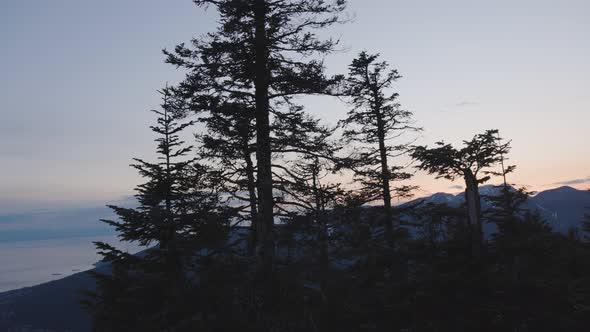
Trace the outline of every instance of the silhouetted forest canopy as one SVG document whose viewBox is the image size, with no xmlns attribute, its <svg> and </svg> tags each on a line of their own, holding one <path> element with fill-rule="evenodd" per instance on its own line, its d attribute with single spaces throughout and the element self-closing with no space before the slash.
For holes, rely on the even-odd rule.
<svg viewBox="0 0 590 332">
<path fill-rule="evenodd" d="M 154 110 L 157 160 L 134 159 L 133 166 L 145 180 L 136 187 L 137 208 L 111 207 L 120 218 L 104 221 L 115 227 L 122 240 L 140 243 L 150 248 L 134 256 L 105 243 L 96 243 L 99 252 L 110 265 L 110 273 L 93 272 L 99 287 L 83 296 L 95 331 L 564 331 L 588 331 L 590 325 L 590 210 L 583 233 L 559 234 L 526 202 L 533 193 L 509 183 L 515 165 L 508 165 L 511 143 L 494 128 L 467 138 L 458 146 L 441 141 L 433 146 L 420 146 L 415 143 L 423 129 L 413 118 L 411 107 L 400 104 L 395 82 L 403 78 L 377 49 L 351 56 L 348 72 L 330 76 L 325 72 L 329 55 L 338 49 L 339 40 L 320 37 L 325 29 L 340 24 L 355 24 L 346 20 L 346 0 L 194 0 L 195 5 L 218 13 L 218 27 L 206 35 L 164 51 L 165 61 L 185 74 L 183 81 L 163 87 L 161 108 Z M 417 192 L 411 178 L 419 169 L 432 175 L 433 182 L 440 178 L 465 182 L 465 203 L 459 206 L 416 200 L 401 205 Z M 308 114 L 300 99 L 309 95 L 334 99 L 332 107 L 346 109 L 346 115 L 333 127 Z M 479 192 L 483 183 L 499 182 L 490 195 Z M 194 135 L 194 140 L 185 142 L 186 134 Z"/>
</svg>

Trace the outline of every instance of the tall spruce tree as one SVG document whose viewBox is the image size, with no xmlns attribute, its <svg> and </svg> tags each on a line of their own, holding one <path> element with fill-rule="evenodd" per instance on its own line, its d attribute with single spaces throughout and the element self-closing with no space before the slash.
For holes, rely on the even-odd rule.
<svg viewBox="0 0 590 332">
<path fill-rule="evenodd" d="M 183 130 L 192 125 L 192 122 L 178 123 L 173 116 L 175 106 L 169 101 L 170 93 L 166 88 L 162 93 L 164 101 L 159 111 L 152 111 L 158 115 L 157 125 L 150 127 L 157 135 L 157 162 L 150 162 L 135 158 L 133 166 L 147 181 L 136 187 L 138 206 L 133 208 L 110 206 L 118 216 L 119 220 L 103 220 L 114 227 L 122 241 L 135 242 L 145 246 L 153 246 L 140 255 L 133 255 L 122 251 L 107 243 L 97 242 L 96 246 L 108 266 L 93 273 L 98 285 L 96 292 L 90 294 L 86 301 L 92 314 L 94 329 L 100 331 L 146 331 L 167 330 L 188 314 L 185 307 L 178 304 L 187 300 L 182 294 L 193 281 L 186 279 L 187 272 L 193 270 L 199 250 L 223 247 L 226 243 L 228 215 L 219 203 L 217 179 L 210 179 L 208 170 L 187 155 L 193 147 L 185 146 L 179 135 Z"/>
<path fill-rule="evenodd" d="M 523 245 L 527 236 L 533 236 L 535 232 L 550 230 L 544 227 L 544 222 L 540 215 L 531 213 L 527 208 L 526 203 L 533 192 L 528 191 L 525 187 L 515 188 L 507 180 L 508 175 L 516 169 L 516 165 L 505 165 L 507 159 L 503 152 L 499 152 L 501 171 L 487 171 L 483 173 L 503 178 L 503 184 L 493 187 L 499 192 L 489 195 L 482 195 L 489 207 L 481 213 L 484 221 L 495 225 L 498 229 L 491 236 L 491 247 L 497 256 L 498 265 L 503 267 L 511 278 L 513 282 L 517 282 L 519 274 L 521 257 L 524 252 Z M 498 143 L 501 144 L 501 139 L 498 135 Z"/>
<path fill-rule="evenodd" d="M 349 74 L 345 81 L 342 95 L 349 96 L 352 109 L 347 113 L 347 118 L 340 122 L 345 129 L 343 136 L 346 141 L 357 143 L 357 150 L 350 159 L 350 166 L 362 183 L 362 191 L 368 201 L 379 199 L 383 201 L 385 216 L 384 220 L 385 234 L 389 242 L 393 238 L 392 217 L 392 181 L 408 180 L 412 175 L 404 171 L 402 166 L 391 166 L 392 158 L 401 156 L 409 152 L 409 143 L 392 143 L 392 140 L 412 131 L 421 130 L 412 125 L 412 112 L 402 109 L 398 101 L 398 93 L 391 92 L 392 85 L 401 77 L 396 69 L 390 70 L 387 62 L 379 62 L 379 54 L 370 54 L 362 51 L 349 67 Z M 397 192 L 402 195 L 407 195 L 411 188 L 406 186 L 397 188 Z"/>
<path fill-rule="evenodd" d="M 457 149 L 450 145 L 443 142 L 437 142 L 435 148 L 429 148 L 425 146 L 418 146 L 413 150 L 412 155 L 418 162 L 417 168 L 424 170 L 431 174 L 435 174 L 437 178 L 443 178 L 454 181 L 458 176 L 464 179 L 466 187 L 465 191 L 467 210 L 471 236 L 471 249 L 474 260 L 481 258 L 483 238 L 481 211 L 481 201 L 479 191 L 479 185 L 489 180 L 490 175 L 480 176 L 483 172 L 497 165 L 503 161 L 503 156 L 510 150 L 510 142 L 502 143 L 497 130 L 488 130 L 484 133 L 475 135 L 470 141 L 463 141 L 464 147 Z"/>
<path fill-rule="evenodd" d="M 277 157 L 273 164 L 273 174 L 275 178 L 275 190 L 281 194 L 280 202 L 277 202 L 277 206 L 283 213 L 297 212 L 298 209 L 306 213 L 314 213 L 323 209 L 319 195 L 320 178 L 325 177 L 326 172 L 330 173 L 338 159 L 336 152 L 341 149 L 332 139 L 335 129 L 321 124 L 320 120 L 306 114 L 301 106 L 292 106 L 289 111 L 278 115 L 272 125 L 271 150 Z"/>
<path fill-rule="evenodd" d="M 499 238 L 508 238 L 518 225 L 517 223 L 521 221 L 525 212 L 526 208 L 525 204 L 530 196 L 535 193 L 529 191 L 524 187 L 516 188 L 509 184 L 506 176 L 515 171 L 516 165 L 505 165 L 506 157 L 503 152 L 499 152 L 499 163 L 501 167 L 500 171 L 486 171 L 483 173 L 500 177 L 504 180 L 502 184 L 494 187 L 495 189 L 499 190 L 497 194 L 483 196 L 489 205 L 488 209 L 482 213 L 485 221 L 496 225 L 498 229 L 494 237 Z M 501 138 L 498 137 L 498 144 L 501 144 Z"/>
<path fill-rule="evenodd" d="M 499 159 L 500 171 L 492 170 L 484 171 L 484 174 L 501 177 L 503 181 L 501 185 L 494 186 L 495 189 L 499 189 L 499 194 L 485 195 L 484 196 L 490 206 L 487 210 L 483 212 L 484 219 L 488 222 L 496 224 L 498 231 L 497 235 L 509 232 L 511 228 L 522 216 L 524 204 L 533 193 L 527 191 L 525 187 L 515 188 L 507 181 L 507 176 L 515 171 L 517 165 L 506 165 L 507 156 L 501 150 L 499 153 Z M 498 136 L 498 144 L 502 144 L 498 133 L 496 133 Z"/>
<path fill-rule="evenodd" d="M 237 225 L 241 225 L 244 221 L 249 224 L 251 231 L 249 235 L 249 252 L 253 253 L 255 242 L 255 227 L 258 216 L 258 204 L 256 190 L 256 164 L 253 158 L 255 151 L 254 139 L 255 132 L 252 106 L 237 100 L 220 102 L 218 101 L 209 103 L 208 112 L 199 112 L 199 122 L 205 125 L 205 131 L 196 135 L 201 144 L 199 151 L 199 156 L 208 161 L 212 168 L 216 169 L 225 193 L 231 195 L 232 207 L 237 213 L 238 221 Z"/>
<path fill-rule="evenodd" d="M 330 83 L 323 73 L 323 62 L 310 56 L 326 54 L 334 49 L 335 40 L 319 40 L 312 30 L 327 27 L 339 21 L 338 15 L 345 9 L 346 1 L 336 0 L 333 4 L 323 0 L 281 0 L 277 1 L 261 0 L 246 1 L 232 0 L 193 0 L 199 6 L 214 6 L 220 14 L 220 26 L 217 32 L 209 34 L 208 38 L 193 41 L 193 48 L 182 44 L 176 47 L 175 52 L 168 52 L 168 62 L 188 69 L 187 78 L 180 88 L 185 91 L 198 93 L 207 92 L 230 98 L 243 98 L 254 105 L 255 112 L 258 216 L 256 224 L 256 253 L 261 276 L 268 276 L 272 269 L 274 208 L 271 139 L 271 116 L 279 112 L 281 104 L 288 103 L 294 95 L 325 92 Z"/>
<path fill-rule="evenodd" d="M 335 154 L 340 148 L 331 138 L 334 129 L 320 125 L 319 120 L 306 116 L 302 112 L 296 111 L 291 116 L 303 118 L 295 121 L 277 121 L 274 127 L 273 151 L 290 152 L 285 155 L 292 157 L 282 159 L 280 164 L 276 162 L 274 166 L 275 186 L 276 190 L 281 193 L 281 198 L 277 205 L 280 215 L 284 216 L 284 220 L 293 223 L 293 228 L 296 232 L 310 234 L 311 241 L 301 241 L 298 246 L 317 248 L 319 252 L 319 277 L 322 288 L 326 283 L 326 278 L 329 262 L 329 236 L 328 232 L 329 222 L 329 209 L 333 207 L 343 192 L 339 184 L 326 180 L 328 176 L 334 173 L 334 164 L 339 161 Z M 299 131 L 307 134 L 301 135 L 293 131 Z M 293 123 L 301 124 L 292 128 Z M 306 219 L 311 222 L 306 223 L 301 221 Z"/>
</svg>

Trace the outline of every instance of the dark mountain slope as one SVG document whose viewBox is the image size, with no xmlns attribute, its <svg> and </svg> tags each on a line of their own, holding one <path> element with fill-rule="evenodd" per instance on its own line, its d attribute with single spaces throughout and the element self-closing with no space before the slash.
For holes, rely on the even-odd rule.
<svg viewBox="0 0 590 332">
<path fill-rule="evenodd" d="M 79 332 L 90 331 L 90 316 L 80 305 L 81 290 L 94 290 L 96 281 L 86 272 L 81 272 L 65 278 L 35 286 L 7 292 L 0 294 L 0 331 L 36 331 L 32 328 L 42 328 L 49 331 L 56 332 L 74 331 Z"/>
<path fill-rule="evenodd" d="M 553 225 L 558 232 L 566 232 L 571 228 L 579 227 L 584 218 L 584 214 L 588 212 L 587 208 L 590 208 L 590 192 L 576 189 L 567 186 L 544 191 L 533 197 L 532 201 L 536 203 L 540 206 L 552 212 L 553 216 L 558 222 Z"/>
</svg>

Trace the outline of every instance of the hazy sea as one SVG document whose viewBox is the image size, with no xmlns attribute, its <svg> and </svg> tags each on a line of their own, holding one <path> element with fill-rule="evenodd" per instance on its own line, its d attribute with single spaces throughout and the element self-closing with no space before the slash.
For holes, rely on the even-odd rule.
<svg viewBox="0 0 590 332">
<path fill-rule="evenodd" d="M 120 249 L 135 253 L 142 249 L 136 245 L 127 243 L 120 243 L 114 235 L 107 236 L 101 236 L 78 237 L 41 240 L 0 241 L 0 292 L 31 286 L 58 279 L 93 268 L 93 264 L 102 259 L 96 252 L 93 241 L 101 241 L 116 245 Z"/>
</svg>

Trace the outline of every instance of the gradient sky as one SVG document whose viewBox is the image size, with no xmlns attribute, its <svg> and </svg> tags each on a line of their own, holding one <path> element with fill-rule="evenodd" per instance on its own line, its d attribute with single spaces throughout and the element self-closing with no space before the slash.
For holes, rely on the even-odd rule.
<svg viewBox="0 0 590 332">
<path fill-rule="evenodd" d="M 51 0 L 1 0 L 0 5 L 0 146 L 0 211 L 100 203 L 130 194 L 139 180 L 134 170 L 128 167 L 131 157 L 151 157 L 153 152 L 152 135 L 147 127 L 153 119 L 148 110 L 158 106 L 157 89 L 182 77 L 183 73 L 164 63 L 161 50 L 215 29 L 215 13 L 197 8 L 188 0 Z M 358 51 L 380 52 L 404 77 L 397 86 L 404 107 L 413 111 L 418 125 L 425 127 L 419 142 L 426 144 L 439 140 L 458 142 L 490 128 L 499 128 L 503 137 L 514 140 L 511 161 L 519 166 L 511 181 L 539 190 L 570 183 L 579 188 L 590 188 L 590 92 L 590 37 L 590 3 L 586 0 L 510 0 L 488 1 L 461 0 L 439 1 L 350 0 L 350 12 L 355 22 L 332 28 L 328 33 L 341 38 L 343 51 L 326 59 L 331 73 L 343 72 Z M 346 113 L 346 106 L 336 100 L 313 98 L 305 101 L 312 113 L 333 124 Z M 450 183 L 420 173 L 413 183 L 423 186 L 422 192 L 455 191 Z"/>
</svg>

